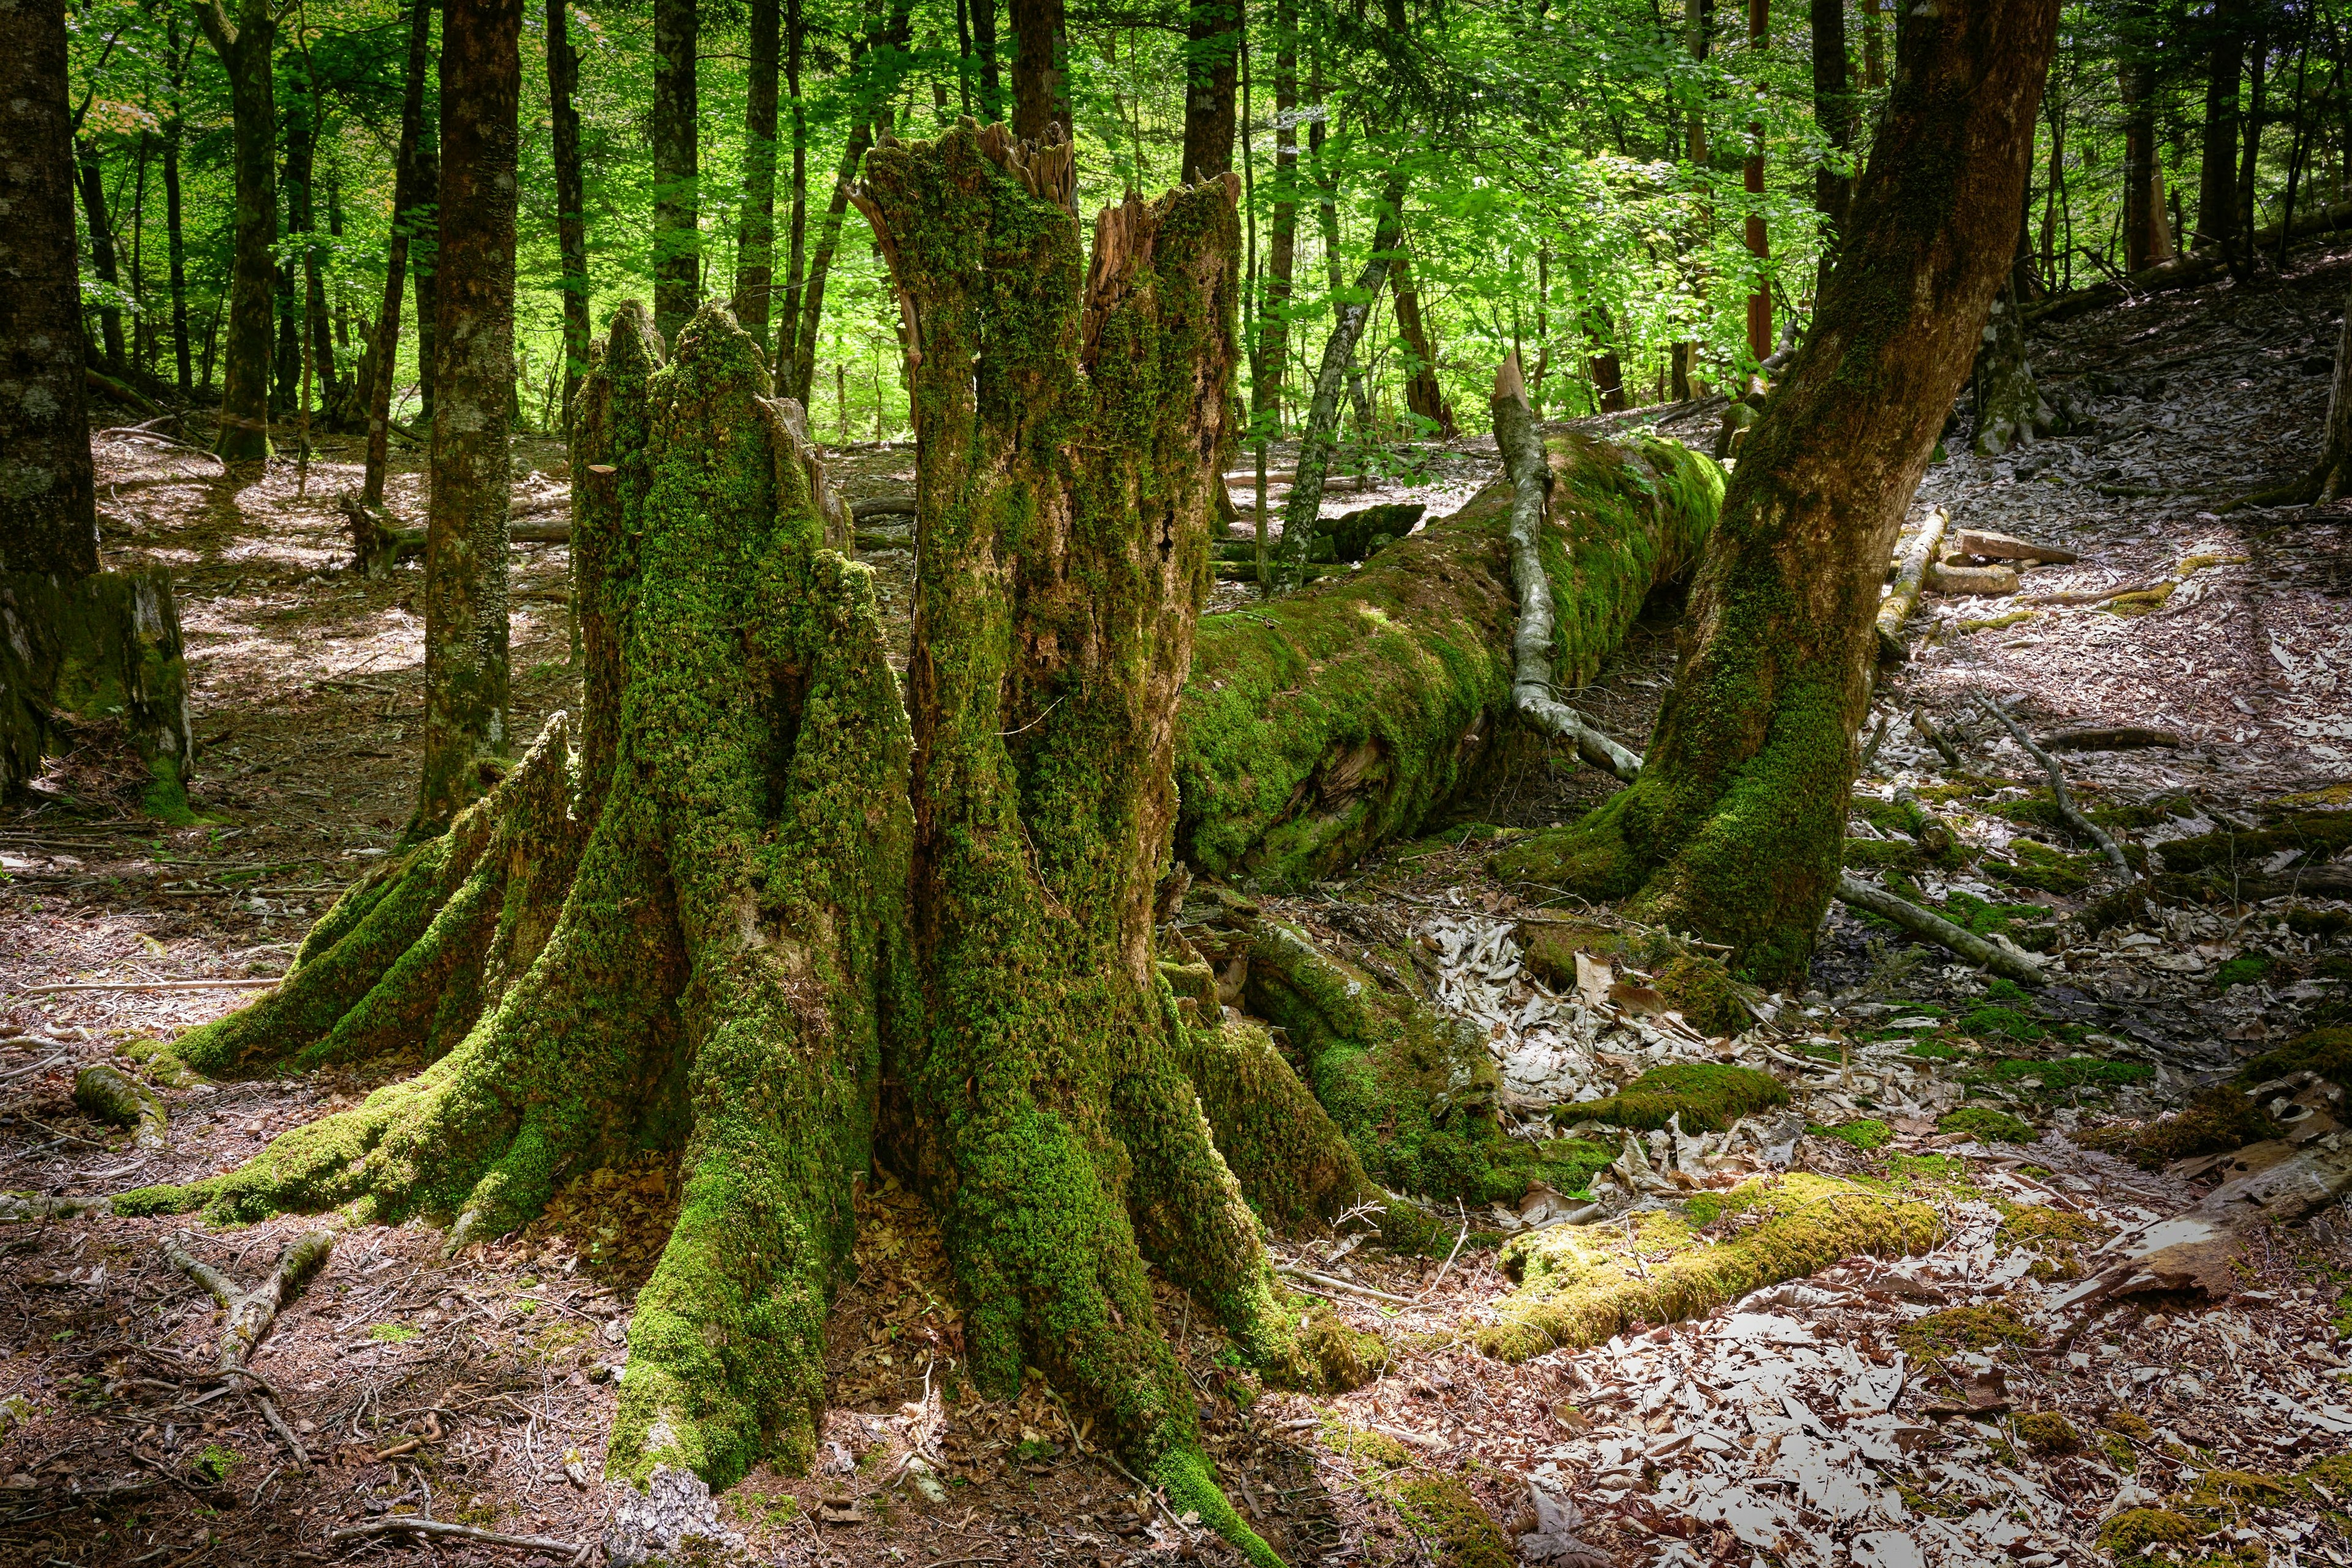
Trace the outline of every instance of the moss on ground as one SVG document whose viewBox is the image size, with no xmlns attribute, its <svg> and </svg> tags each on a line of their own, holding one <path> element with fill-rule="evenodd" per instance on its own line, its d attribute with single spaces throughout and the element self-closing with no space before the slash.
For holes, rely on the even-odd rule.
<svg viewBox="0 0 2352 1568">
<path fill-rule="evenodd" d="M 1983 1107 L 1961 1107 L 1939 1118 L 1937 1126 L 1939 1132 L 1963 1134 L 1987 1141 L 2029 1145 L 2039 1142 L 2040 1133 L 2032 1125 L 2016 1117 Z"/>
<path fill-rule="evenodd" d="M 2166 869 L 2175 872 L 2246 869 L 2285 850 L 2295 850 L 2315 859 L 2326 859 L 2352 847 L 2352 810 L 2322 810 L 2284 815 L 2267 827 L 2248 830 L 2229 829 L 2165 843 L 2160 849 Z"/>
<path fill-rule="evenodd" d="M 2040 1342 L 2041 1335 L 2006 1301 L 1949 1308 L 1930 1313 L 1904 1324 L 1897 1331 L 1898 1342 L 1916 1357 L 1928 1359 L 1957 1352 L 1986 1351 L 2006 1344 L 2032 1345 Z"/>
<path fill-rule="evenodd" d="M 1482 1352 L 1517 1362 L 1558 1347 L 1579 1348 L 1603 1342 L 1637 1322 L 1665 1323 L 1696 1317 L 1761 1286 L 1806 1276 L 1852 1255 L 1901 1256 L 1932 1247 L 1943 1228 L 1934 1207 L 1855 1183 L 1792 1172 L 1747 1184 L 1715 1205 L 1716 1216 L 1738 1214 L 1749 1223 L 1719 1241 L 1694 1227 L 1691 1215 L 1656 1210 L 1640 1215 L 1630 1237 L 1622 1229 L 1562 1226 L 1513 1238 L 1503 1249 L 1499 1264 L 1520 1286 L 1496 1307 L 1501 1321 L 1476 1334 Z"/>
<path fill-rule="evenodd" d="M 1526 968 L 1555 990 L 1572 994 L 1578 987 L 1576 956 L 1580 952 L 1618 970 L 1630 968 L 1647 973 L 1667 1009 L 1676 1012 L 1696 1031 L 1713 1037 L 1736 1037 L 1754 1026 L 1747 1000 L 1761 994 L 1735 979 L 1718 958 L 1698 952 L 1670 933 L 1638 926 L 1612 926 L 1595 921 L 1548 920 L 1522 921 L 1517 931 Z"/>
<path fill-rule="evenodd" d="M 2060 1457 L 2080 1452 L 2084 1446 L 2081 1435 L 2065 1415 L 2053 1412 L 2036 1412 L 2019 1415 L 2014 1424 L 2018 1438 L 2034 1454 L 2044 1457 Z"/>
<path fill-rule="evenodd" d="M 2109 1126 L 2074 1134 L 2076 1141 L 2085 1146 L 2118 1153 L 2142 1168 L 2153 1171 L 2178 1161 L 2203 1154 L 2223 1152 L 2279 1135 L 2283 1131 L 2258 1103 L 2233 1084 L 2224 1083 L 2203 1089 L 2184 1108 L 2146 1124 Z"/>
<path fill-rule="evenodd" d="M 1839 1140 L 1864 1152 L 1874 1151 L 1893 1141 L 1894 1130 L 1888 1123 L 1873 1118 L 1847 1121 L 1835 1127 L 1808 1127 L 1809 1132 Z"/>
<path fill-rule="evenodd" d="M 1508 1539 L 1459 1476 L 1448 1473 L 1416 1476 L 1395 1489 L 1400 1512 L 1435 1546 L 1441 1568 L 1515 1568 L 1518 1559 Z"/>
<path fill-rule="evenodd" d="M 1661 1130 L 1678 1115 L 1684 1132 L 1721 1131 L 1749 1112 L 1788 1103 L 1788 1089 L 1772 1075 L 1753 1069 L 1719 1064 L 1681 1063 L 1650 1068 L 1613 1097 L 1557 1108 L 1556 1113 L 1578 1116 L 1639 1130 Z"/>
<path fill-rule="evenodd" d="M 2352 1027 L 2328 1027 L 2305 1032 L 2282 1047 L 2255 1058 L 2242 1068 L 2236 1081 L 2249 1085 L 2307 1070 L 2352 1090 Z"/>
<path fill-rule="evenodd" d="M 2045 1102 L 2065 1102 L 2085 1089 L 2096 1092 L 2153 1080 L 2155 1069 L 2143 1063 L 2077 1056 L 2051 1058 L 2000 1058 L 1962 1077 L 1962 1082 L 1973 1086 L 1994 1086 Z"/>
<path fill-rule="evenodd" d="M 1996 881 L 2064 896 L 2077 896 L 2088 889 L 2104 862 L 2099 856 L 2070 854 L 2022 837 L 2011 842 L 2009 862 L 1988 858 L 1979 864 L 1984 873 Z"/>
<path fill-rule="evenodd" d="M 2195 1522 L 2180 1513 L 2160 1509 L 2137 1508 L 2119 1512 L 2100 1527 L 2097 1539 L 2100 1549 L 2109 1553 L 2119 1564 L 2139 1563 L 2159 1549 L 2192 1547 L 2201 1533 Z"/>
</svg>

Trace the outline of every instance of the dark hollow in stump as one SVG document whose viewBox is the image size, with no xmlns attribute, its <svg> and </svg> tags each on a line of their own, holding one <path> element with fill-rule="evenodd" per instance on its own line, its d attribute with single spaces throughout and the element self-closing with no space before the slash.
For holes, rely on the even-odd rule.
<svg viewBox="0 0 2352 1568">
<path fill-rule="evenodd" d="M 1152 894 L 1171 858 L 1176 713 L 1208 574 L 1209 525 L 1234 358 L 1237 224 L 1229 178 L 1104 213 L 1089 265 L 1065 197 L 1067 159 L 965 124 L 933 144 L 879 147 L 859 188 L 902 293 L 918 418 L 921 551 L 908 703 L 887 667 L 869 571 L 827 547 L 816 462 L 749 338 L 715 305 L 685 326 L 672 358 L 639 305 L 621 310 L 580 391 L 574 545 L 585 680 L 578 737 L 564 719 L 452 826 L 349 892 L 312 931 L 278 993 L 176 1043 L 187 1064 L 220 1075 L 407 1054 L 424 1070 L 277 1142 L 236 1172 L 117 1199 L 120 1214 L 206 1209 L 222 1221 L 347 1205 L 357 1220 L 446 1215 L 452 1247 L 522 1225 L 563 1181 L 646 1150 L 680 1152 L 685 1192 L 676 1227 L 637 1303 L 608 1465 L 615 1562 L 675 1552 L 680 1532 L 712 1530 L 708 1497 L 760 1462 L 806 1463 L 823 1396 L 823 1321 L 852 1238 L 851 1182 L 878 1159 L 938 1208 L 963 1300 L 965 1377 L 1000 1394 L 1040 1366 L 1132 1466 L 1261 1563 L 1276 1559 L 1224 1500 L 1201 1444 L 1191 1391 L 1157 1318 L 1146 1260 L 1190 1292 L 1276 1382 L 1320 1386 L 1363 1376 L 1364 1345 L 1278 1287 L 1249 1196 L 1306 1193 L 1325 1217 L 1377 1194 L 1349 1145 L 1269 1042 L 1180 1008 L 1158 962 Z"/>
</svg>

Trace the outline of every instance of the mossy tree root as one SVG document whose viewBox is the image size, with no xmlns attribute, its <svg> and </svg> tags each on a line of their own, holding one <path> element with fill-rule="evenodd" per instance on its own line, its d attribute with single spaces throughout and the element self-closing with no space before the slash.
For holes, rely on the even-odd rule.
<svg viewBox="0 0 2352 1568">
<path fill-rule="evenodd" d="M 802 465 L 780 447 L 758 350 L 721 310 L 698 315 L 667 367 L 639 308 L 626 308 L 592 368 L 591 426 L 628 402 L 646 458 L 625 473 L 625 503 L 585 522 L 638 521 L 625 571 L 605 572 L 583 616 L 612 656 L 582 753 L 612 758 L 605 779 L 574 777 L 560 726 L 451 832 L 352 895 L 321 923 L 280 998 L 195 1042 L 197 1057 L 251 1068 L 361 1036 L 434 1037 L 401 975 L 430 967 L 478 986 L 479 1019 L 419 1075 L 279 1139 L 241 1169 L 195 1184 L 124 1194 L 117 1213 L 205 1208 L 224 1221 L 348 1205 L 355 1219 L 453 1215 L 450 1246 L 510 1230 L 538 1212 L 562 1176 L 649 1148 L 680 1151 L 685 1198 L 673 1235 L 638 1302 L 608 1471 L 640 1486 L 667 1467 L 724 1487 L 761 1458 L 806 1461 L 822 1396 L 822 1319 L 852 1236 L 848 1177 L 869 1161 L 885 1016 L 905 982 L 903 904 L 910 823 L 903 792 L 909 739 L 866 571 L 826 551 Z M 604 540 L 599 560 L 620 561 L 621 541 Z"/>
</svg>

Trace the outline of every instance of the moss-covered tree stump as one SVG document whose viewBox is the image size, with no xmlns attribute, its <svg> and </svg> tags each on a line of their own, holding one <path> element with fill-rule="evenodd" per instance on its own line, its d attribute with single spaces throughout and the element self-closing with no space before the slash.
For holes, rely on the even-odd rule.
<svg viewBox="0 0 2352 1568">
<path fill-rule="evenodd" d="M 1318 1384 L 1365 1376 L 1368 1348 L 1277 1287 L 1259 1217 L 1327 1216 L 1377 1193 L 1349 1144 L 1264 1033 L 1180 1002 L 1162 972 L 1152 912 L 1173 839 L 1175 721 L 1208 574 L 1208 537 L 1234 360 L 1237 226 L 1231 178 L 1105 212 L 1088 261 L 1066 206 L 1067 153 L 965 125 L 932 143 L 877 149 L 857 197 L 882 238 L 903 303 L 920 449 L 916 643 L 904 699 L 887 661 L 868 572 L 826 546 L 812 456 L 749 338 L 716 306 L 684 327 L 673 358 L 638 306 L 619 312 L 582 389 L 574 534 L 587 684 L 578 731 L 562 719 L 452 826 L 353 889 L 317 925 L 274 995 L 177 1042 L 186 1063 L 221 1076 L 395 1058 L 425 1064 L 354 1108 L 287 1134 L 236 1172 L 119 1198 L 118 1213 L 205 1210 L 222 1222 L 341 1207 L 355 1221 L 445 1218 L 452 1246 L 517 1228 L 567 1179 L 654 1151 L 682 1160 L 683 1206 L 635 1311 L 609 1461 L 616 1561 L 637 1561 L 709 1524 L 709 1495 L 760 1463 L 807 1461 L 823 1398 L 823 1321 L 852 1238 L 851 1183 L 878 1159 L 939 1211 L 962 1298 L 966 1377 L 997 1394 L 1041 1367 L 1131 1465 L 1260 1562 L 1274 1556 L 1225 1500 L 1199 1438 L 1192 1392 L 1157 1318 L 1148 1266 L 1185 1289 L 1273 1378 Z"/>
</svg>

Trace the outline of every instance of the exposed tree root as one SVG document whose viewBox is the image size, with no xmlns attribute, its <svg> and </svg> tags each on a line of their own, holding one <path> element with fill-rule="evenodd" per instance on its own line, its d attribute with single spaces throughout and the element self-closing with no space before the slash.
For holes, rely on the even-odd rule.
<svg viewBox="0 0 2352 1568">
<path fill-rule="evenodd" d="M 422 1537 L 477 1542 L 481 1543 L 523 1547 L 557 1555 L 575 1565 L 586 1563 L 592 1543 L 566 1542 L 556 1538 L 499 1532 L 460 1523 L 436 1521 L 404 1515 L 393 1515 L 331 1529 L 327 1539 L 335 1542 L 356 1541 L 390 1533 L 404 1533 Z"/>
<path fill-rule="evenodd" d="M 254 1290 L 243 1290 L 225 1275 L 190 1255 L 177 1237 L 164 1246 L 166 1259 L 215 1296 L 224 1311 L 215 1375 L 246 1387 L 268 1423 L 291 1451 L 297 1468 L 307 1468 L 310 1456 L 278 1411 L 272 1390 L 247 1366 L 255 1349 L 280 1310 L 302 1290 L 326 1262 L 335 1237 L 331 1231 L 309 1231 L 286 1247 L 268 1278 Z"/>
</svg>

